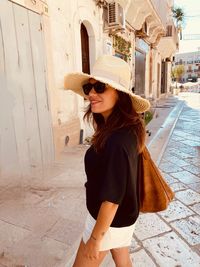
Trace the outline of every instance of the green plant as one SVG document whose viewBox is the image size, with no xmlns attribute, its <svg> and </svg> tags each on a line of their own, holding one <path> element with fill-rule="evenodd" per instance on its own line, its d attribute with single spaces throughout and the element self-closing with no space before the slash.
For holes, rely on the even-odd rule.
<svg viewBox="0 0 200 267">
<path fill-rule="evenodd" d="M 131 46 L 131 42 L 126 40 L 122 37 L 117 35 L 113 35 L 113 46 L 116 51 L 122 53 L 124 56 L 124 58 L 126 61 L 131 58 L 131 49 L 130 51 Z"/>
<path fill-rule="evenodd" d="M 171 77 L 176 80 L 176 89 L 177 87 L 177 83 L 181 78 L 185 72 L 185 70 L 184 65 L 178 65 L 174 67 L 171 72 Z"/>
<path fill-rule="evenodd" d="M 184 22 L 185 16 L 185 14 L 183 10 L 181 9 L 183 8 L 177 7 L 173 7 L 172 10 L 173 16 L 176 22 L 176 26 L 177 28 L 180 33 L 180 40 L 182 40 L 182 30 Z"/>
<path fill-rule="evenodd" d="M 146 111 L 144 115 L 145 126 L 146 125 L 153 119 L 153 113 L 150 111 Z"/>
</svg>

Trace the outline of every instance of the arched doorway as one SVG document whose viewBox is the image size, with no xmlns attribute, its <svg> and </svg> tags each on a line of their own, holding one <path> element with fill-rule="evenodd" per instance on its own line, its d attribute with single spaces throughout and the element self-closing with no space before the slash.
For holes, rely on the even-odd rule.
<svg viewBox="0 0 200 267">
<path fill-rule="evenodd" d="M 90 74 L 90 66 L 89 49 L 89 38 L 87 30 L 83 23 L 81 25 L 81 41 L 82 57 L 82 70 L 85 74 L 86 73 Z"/>
</svg>

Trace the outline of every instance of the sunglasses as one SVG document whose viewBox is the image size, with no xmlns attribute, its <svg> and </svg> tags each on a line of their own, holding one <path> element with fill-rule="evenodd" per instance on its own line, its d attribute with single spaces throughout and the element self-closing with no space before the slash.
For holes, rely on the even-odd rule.
<svg viewBox="0 0 200 267">
<path fill-rule="evenodd" d="M 82 88 L 85 95 L 89 95 L 89 94 L 93 87 L 95 91 L 95 92 L 99 94 L 104 93 L 106 89 L 106 84 L 99 81 L 97 81 L 97 82 L 93 84 L 89 83 L 83 85 Z"/>
</svg>

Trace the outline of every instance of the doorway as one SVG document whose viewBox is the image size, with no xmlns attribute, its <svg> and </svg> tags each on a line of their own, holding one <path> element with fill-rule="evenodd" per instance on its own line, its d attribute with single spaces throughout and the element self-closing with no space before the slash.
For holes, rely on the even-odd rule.
<svg viewBox="0 0 200 267">
<path fill-rule="evenodd" d="M 135 94 L 139 95 L 144 97 L 145 95 L 145 70 L 146 58 L 146 54 L 141 52 L 137 50 L 136 49 L 135 56 Z"/>
<path fill-rule="evenodd" d="M 85 74 L 86 73 L 90 74 L 90 65 L 89 48 L 89 38 L 87 30 L 84 24 L 82 22 L 81 27 L 81 42 L 82 58 L 82 70 Z"/>
</svg>

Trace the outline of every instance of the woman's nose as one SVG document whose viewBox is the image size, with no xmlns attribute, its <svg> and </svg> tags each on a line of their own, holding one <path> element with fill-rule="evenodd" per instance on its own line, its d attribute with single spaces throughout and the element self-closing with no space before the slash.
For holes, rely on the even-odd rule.
<svg viewBox="0 0 200 267">
<path fill-rule="evenodd" d="M 94 88 L 93 86 L 89 93 L 89 96 L 96 95 L 96 90 L 95 92 Z"/>
</svg>

